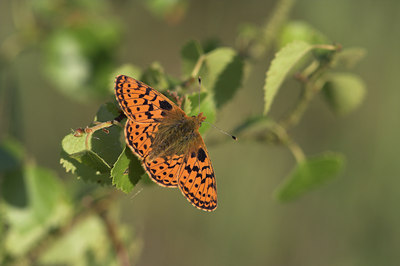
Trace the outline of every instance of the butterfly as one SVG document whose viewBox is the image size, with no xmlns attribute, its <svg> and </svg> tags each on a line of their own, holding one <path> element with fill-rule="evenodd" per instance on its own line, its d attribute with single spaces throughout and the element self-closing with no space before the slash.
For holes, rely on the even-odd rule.
<svg viewBox="0 0 400 266">
<path fill-rule="evenodd" d="M 202 210 L 209 211 L 215 210 L 217 206 L 217 198 L 216 181 L 211 161 L 204 142 L 199 132 L 200 127 L 205 118 L 201 112 L 196 116 L 187 116 L 184 111 L 168 98 L 156 90 L 140 81 L 124 75 L 118 75 L 115 80 L 115 94 L 118 102 L 127 119 L 125 127 L 125 140 L 127 145 L 140 159 L 144 168 L 153 181 L 164 187 L 178 187 L 185 197 L 196 207 Z"/>
</svg>

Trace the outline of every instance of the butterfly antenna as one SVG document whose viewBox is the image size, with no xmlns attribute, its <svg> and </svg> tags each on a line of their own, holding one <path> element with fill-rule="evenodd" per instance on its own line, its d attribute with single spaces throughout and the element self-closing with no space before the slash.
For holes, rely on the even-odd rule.
<svg viewBox="0 0 400 266">
<path fill-rule="evenodd" d="M 232 135 L 225 131 L 219 128 L 213 124 L 206 121 L 203 122 L 209 124 L 213 127 L 218 130 L 222 133 L 231 137 L 233 138 L 231 139 L 237 140 L 237 137 L 233 135 Z M 200 103 L 201 97 L 200 99 L 201 87 L 201 78 L 202 77 L 198 76 L 199 90 L 198 99 L 199 113 L 201 112 L 200 107 Z"/>
<path fill-rule="evenodd" d="M 200 98 L 201 90 L 201 78 L 202 77 L 198 76 L 199 89 L 198 98 L 198 105 L 199 113 L 201 112 L 200 108 L 200 104 L 201 96 Z"/>
<path fill-rule="evenodd" d="M 209 124 L 214 128 L 218 130 L 222 133 L 231 137 L 232 139 L 237 140 L 237 137 L 233 135 L 232 135 L 216 126 L 213 124 L 206 121 L 202 122 L 205 123 Z"/>
<path fill-rule="evenodd" d="M 137 191 L 131 198 L 132 201 L 141 191 L 142 193 L 143 188 L 139 188 L 141 189 Z"/>
</svg>

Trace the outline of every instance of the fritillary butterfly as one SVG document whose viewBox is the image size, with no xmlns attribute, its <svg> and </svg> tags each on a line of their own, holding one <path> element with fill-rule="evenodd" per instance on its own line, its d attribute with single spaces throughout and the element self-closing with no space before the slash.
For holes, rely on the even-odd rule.
<svg viewBox="0 0 400 266">
<path fill-rule="evenodd" d="M 201 113 L 196 116 L 188 117 L 183 110 L 161 93 L 147 85 L 133 78 L 120 74 L 115 81 L 115 90 L 116 98 L 121 108 L 127 117 L 125 128 L 125 138 L 127 146 L 141 159 L 142 163 L 148 174 L 157 184 L 167 187 L 178 187 L 185 197 L 197 208 L 207 211 L 214 211 L 217 206 L 216 182 L 212 165 L 204 142 L 198 130 L 205 118 Z"/>
</svg>

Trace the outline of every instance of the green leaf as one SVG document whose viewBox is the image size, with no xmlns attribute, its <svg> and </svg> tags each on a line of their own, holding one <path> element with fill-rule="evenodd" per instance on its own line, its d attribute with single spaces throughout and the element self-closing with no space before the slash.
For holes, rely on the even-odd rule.
<svg viewBox="0 0 400 266">
<path fill-rule="evenodd" d="M 210 94 L 203 92 L 200 95 L 200 110 L 207 119 L 206 118 L 207 123 L 202 123 L 202 125 L 199 130 L 200 133 L 203 134 L 207 132 L 210 128 L 212 126 L 208 123 L 214 123 L 216 119 L 216 110 L 215 105 L 213 99 Z M 199 111 L 199 93 L 194 93 L 190 95 L 189 94 L 188 98 L 192 105 L 192 107 L 191 112 L 187 113 L 188 116 L 197 116 Z"/>
<path fill-rule="evenodd" d="M 36 241 L 45 235 L 50 228 L 58 226 L 68 219 L 71 213 L 72 209 L 63 187 L 58 178 L 54 173 L 46 169 L 31 165 L 27 165 L 23 170 L 14 172 L 10 174 L 5 175 L 4 185 L 7 189 L 8 193 L 4 202 L 3 208 L 9 229 L 6 234 L 5 245 L 8 252 L 13 255 L 20 255 L 32 248 Z M 15 183 L 15 178 L 20 179 Z"/>
<path fill-rule="evenodd" d="M 66 136 L 62 141 L 62 149 L 60 162 L 68 173 L 70 171 L 86 181 L 90 181 L 105 184 L 111 184 L 110 173 L 111 167 L 116 161 L 122 151 L 122 144 L 120 140 L 122 128 L 114 125 L 108 128 L 108 134 L 100 130 L 88 136 L 86 132 L 79 137 L 75 137 L 72 133 Z M 112 120 L 119 115 L 119 111 L 115 105 L 111 103 L 106 104 L 101 106 L 96 116 L 95 121 L 104 122 Z"/>
<path fill-rule="evenodd" d="M 118 159 L 111 171 L 111 175 L 113 179 L 112 182 L 115 187 L 121 190 L 126 193 L 130 193 L 136 184 L 137 184 L 141 177 L 145 172 L 138 158 L 131 153 L 130 149 L 125 148 Z"/>
<path fill-rule="evenodd" d="M 47 39 L 43 51 L 45 55 L 44 70 L 47 77 L 55 86 L 55 88 L 59 90 L 67 96 L 75 100 L 86 101 L 105 98 L 109 95 L 109 85 L 108 80 L 113 68 L 112 62 L 120 36 L 119 26 L 110 19 L 106 20 L 98 19 L 96 20 L 86 21 L 53 31 Z"/>
<path fill-rule="evenodd" d="M 212 38 L 208 38 L 202 41 L 201 45 L 203 48 L 204 53 L 208 53 L 220 47 L 221 47 L 221 40 L 219 38 L 215 37 L 210 37 Z"/>
<path fill-rule="evenodd" d="M 264 87 L 265 96 L 265 100 L 264 115 L 267 115 L 275 96 L 284 80 L 292 68 L 309 52 L 313 49 L 313 46 L 307 43 L 300 41 L 296 41 L 287 45 L 278 52 L 273 60 L 269 69 L 266 75 L 266 79 Z"/>
<path fill-rule="evenodd" d="M 82 179 L 87 182 L 92 182 L 104 185 L 105 184 L 111 184 L 110 172 L 103 173 L 89 165 L 86 165 L 74 159 L 68 154 L 63 151 L 61 153 L 60 163 L 66 170 L 66 172 L 70 172 L 77 176 L 78 179 Z"/>
<path fill-rule="evenodd" d="M 292 172 L 286 179 L 274 192 L 274 197 L 281 201 L 290 201 L 328 181 L 336 177 L 344 165 L 344 158 L 341 154 L 335 153 L 326 153 L 321 155 L 308 159 L 298 164 Z"/>
<path fill-rule="evenodd" d="M 317 44 L 330 43 L 330 40 L 320 32 L 315 29 L 309 24 L 305 22 L 301 21 L 289 21 L 282 29 L 280 35 L 278 39 L 278 47 L 281 48 L 294 41 L 302 41 L 311 44 Z"/>
<path fill-rule="evenodd" d="M 1 142 L 0 147 L 0 173 L 3 172 L 9 171 L 15 169 L 20 166 L 22 159 L 23 161 L 25 151 L 20 143 L 12 138 L 6 138 Z"/>
<path fill-rule="evenodd" d="M 203 53 L 202 49 L 200 45 L 197 41 L 190 41 L 184 45 L 181 51 L 182 63 L 182 72 L 185 77 L 190 77 L 194 68 L 200 57 Z"/>
<path fill-rule="evenodd" d="M 106 133 L 101 130 L 94 133 L 91 139 L 91 150 L 94 152 L 107 162 L 108 165 L 113 165 L 121 153 L 123 149 L 124 145 L 121 141 L 122 126 L 113 125 L 107 129 L 109 133 Z M 112 103 L 107 103 L 102 105 L 96 115 L 95 121 L 100 122 L 104 122 L 111 121 L 120 115 L 119 108 L 116 104 Z"/>
<path fill-rule="evenodd" d="M 150 12 L 154 15 L 158 17 L 163 18 L 169 22 L 170 23 L 174 24 L 180 21 L 183 17 L 188 7 L 188 0 L 171 0 L 167 1 L 161 0 L 148 0 L 144 2 Z"/>
<path fill-rule="evenodd" d="M 208 91 L 212 92 L 215 100 L 216 107 L 219 108 L 231 99 L 241 85 L 243 74 L 243 62 L 242 60 L 233 49 L 224 47 L 216 49 L 207 54 L 205 61 L 207 74 L 203 78 L 204 84 Z"/>
<path fill-rule="evenodd" d="M 324 94 L 325 98 L 332 109 L 335 113 L 341 115 L 345 115 L 351 112 L 357 108 L 362 102 L 365 96 L 366 90 L 364 81 L 358 76 L 348 73 L 335 73 L 329 75 L 323 89 Z"/>
<path fill-rule="evenodd" d="M 163 67 L 157 62 L 154 63 L 150 65 L 143 73 L 140 80 L 145 83 L 149 85 L 155 89 L 159 91 L 162 91 L 168 88 L 169 86 L 168 80 L 165 74 Z"/>
<path fill-rule="evenodd" d="M 101 173 L 108 173 L 110 170 L 110 166 L 100 157 L 95 153 L 89 150 L 86 150 L 81 152 L 70 154 L 70 157 L 83 164 L 91 167 L 95 169 Z"/>
<path fill-rule="evenodd" d="M 68 234 L 64 234 L 62 238 L 57 239 L 40 257 L 38 263 L 42 265 L 116 265 L 116 261 L 108 263 L 105 262 L 108 257 L 109 252 L 111 251 L 110 242 L 104 224 L 98 216 L 92 215 L 81 221 L 68 231 Z M 92 254 L 96 263 L 92 264 L 87 264 L 89 254 Z"/>
</svg>

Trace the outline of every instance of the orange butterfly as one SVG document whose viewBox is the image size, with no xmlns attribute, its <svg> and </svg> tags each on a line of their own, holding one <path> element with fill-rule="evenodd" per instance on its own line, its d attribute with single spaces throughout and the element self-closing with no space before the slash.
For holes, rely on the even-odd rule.
<svg viewBox="0 0 400 266">
<path fill-rule="evenodd" d="M 217 206 L 216 180 L 210 158 L 203 140 L 198 130 L 205 118 L 201 113 L 196 116 L 188 117 L 183 110 L 165 96 L 149 86 L 133 78 L 123 75 L 118 75 L 115 81 L 115 94 L 121 108 L 127 117 L 125 129 L 125 138 L 127 146 L 141 159 L 142 163 L 148 174 L 159 185 L 167 187 L 178 187 L 185 197 L 197 208 L 207 211 L 214 211 Z"/>
</svg>

